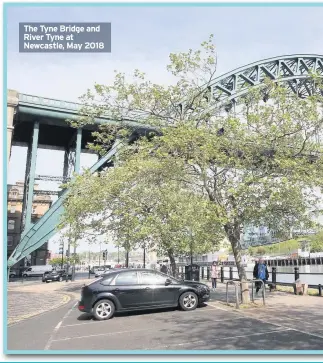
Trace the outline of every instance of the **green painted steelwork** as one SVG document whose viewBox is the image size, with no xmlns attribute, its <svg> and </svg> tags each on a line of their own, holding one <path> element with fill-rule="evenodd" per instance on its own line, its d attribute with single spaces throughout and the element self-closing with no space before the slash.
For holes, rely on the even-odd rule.
<svg viewBox="0 0 323 363">
<path fill-rule="evenodd" d="M 21 260 L 40 247 L 54 235 L 57 231 L 56 229 L 64 209 L 63 204 L 68 195 L 68 190 L 64 190 L 61 196 L 43 216 L 37 222 L 37 223 L 26 228 L 21 238 L 20 242 L 8 260 L 8 266 L 9 268 Z M 122 143 L 121 140 L 117 140 L 109 152 L 94 164 L 89 170 L 92 174 L 99 170 L 103 165 L 113 157 Z"/>
<path fill-rule="evenodd" d="M 33 134 L 32 141 L 31 155 L 30 170 L 29 169 L 28 183 L 27 202 L 26 211 L 25 228 L 29 228 L 31 224 L 32 208 L 33 200 L 33 196 L 35 180 L 36 165 L 37 155 L 37 150 L 39 134 L 39 122 L 36 121 L 34 124 Z"/>
<path fill-rule="evenodd" d="M 80 164 L 81 148 L 82 134 L 82 130 L 83 129 L 79 128 L 77 130 L 76 142 L 75 161 L 74 172 L 79 173 L 80 169 Z"/>
<path fill-rule="evenodd" d="M 208 84 L 208 94 L 211 99 L 219 103 L 219 105 L 236 104 L 239 98 L 247 94 L 248 90 L 252 87 L 259 86 L 268 77 L 275 82 L 284 82 L 290 90 L 302 97 L 308 97 L 311 93 L 311 88 L 309 84 L 310 80 L 311 74 L 316 73 L 319 77 L 323 78 L 323 55 L 297 54 L 299 55 L 288 55 L 271 58 L 259 61 L 236 69 L 216 78 Z M 185 99 L 182 104 L 185 108 Z"/>
</svg>

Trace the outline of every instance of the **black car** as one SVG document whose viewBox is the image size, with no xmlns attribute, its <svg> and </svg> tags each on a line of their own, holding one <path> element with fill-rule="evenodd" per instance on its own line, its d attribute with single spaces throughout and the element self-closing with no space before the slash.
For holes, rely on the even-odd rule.
<svg viewBox="0 0 323 363">
<path fill-rule="evenodd" d="M 67 271 L 63 270 L 58 271 L 54 270 L 55 271 L 45 272 L 42 278 L 42 282 L 44 282 L 48 283 L 52 281 L 60 281 L 66 280 L 66 272 Z M 68 275 L 68 279 L 70 279 L 72 278 L 72 274 L 70 272 Z"/>
<path fill-rule="evenodd" d="M 198 282 L 190 281 L 181 281 L 169 276 L 153 270 L 141 269 L 129 269 L 121 270 L 119 269 L 115 271 L 110 271 L 82 288 L 78 309 L 82 312 L 91 313 L 98 320 L 106 320 L 112 318 L 115 311 L 144 310 L 171 307 L 180 307 L 184 310 L 188 311 L 196 309 L 198 305 L 209 300 L 210 294 L 209 286 Z"/>
</svg>

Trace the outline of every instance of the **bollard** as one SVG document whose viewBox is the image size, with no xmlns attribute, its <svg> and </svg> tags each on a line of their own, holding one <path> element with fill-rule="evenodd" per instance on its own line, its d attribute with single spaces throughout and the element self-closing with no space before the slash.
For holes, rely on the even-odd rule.
<svg viewBox="0 0 323 363">
<path fill-rule="evenodd" d="M 319 283 L 318 288 L 319 296 L 322 296 L 322 285 L 320 284 Z"/>
<path fill-rule="evenodd" d="M 298 280 L 300 276 L 299 275 L 299 267 L 295 267 L 294 269 L 295 281 L 297 281 Z"/>
<path fill-rule="evenodd" d="M 224 283 L 224 268 L 225 267 L 221 266 L 221 283 Z"/>
<path fill-rule="evenodd" d="M 204 267 L 203 265 L 201 271 L 202 269 L 202 279 L 204 279 Z"/>
<path fill-rule="evenodd" d="M 210 270 L 207 266 L 207 280 L 211 279 L 210 278 Z"/>
<path fill-rule="evenodd" d="M 277 271 L 276 267 L 272 267 L 272 283 L 275 284 L 276 284 L 276 277 Z"/>
<path fill-rule="evenodd" d="M 229 279 L 232 280 L 233 280 L 233 269 L 231 265 L 229 268 Z"/>
</svg>

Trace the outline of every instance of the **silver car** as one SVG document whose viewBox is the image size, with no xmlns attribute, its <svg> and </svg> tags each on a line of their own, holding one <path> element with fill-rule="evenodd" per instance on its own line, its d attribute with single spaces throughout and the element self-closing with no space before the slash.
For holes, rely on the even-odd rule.
<svg viewBox="0 0 323 363">
<path fill-rule="evenodd" d="M 95 270 L 95 277 L 99 277 L 103 274 L 107 272 L 109 269 L 102 268 L 98 268 L 100 269 Z"/>
</svg>

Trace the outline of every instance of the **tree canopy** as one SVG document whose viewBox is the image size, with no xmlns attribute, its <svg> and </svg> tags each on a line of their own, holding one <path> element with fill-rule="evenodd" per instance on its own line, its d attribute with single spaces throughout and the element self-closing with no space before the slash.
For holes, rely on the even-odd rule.
<svg viewBox="0 0 323 363">
<path fill-rule="evenodd" d="M 170 64 L 167 69 L 178 79 L 176 84 L 168 87 L 154 84 L 148 81 L 143 73 L 136 70 L 132 82 L 127 82 L 125 75 L 117 73 L 113 85 L 97 85 L 83 97 L 82 117 L 72 125 L 79 127 L 94 122 L 94 118 L 107 113 L 119 121 L 118 127 L 104 127 L 96 132 L 97 142 L 89 146 L 98 151 L 103 152 L 111 147 L 111 140 L 118 134 L 124 135 L 128 119 L 133 119 L 158 128 L 159 136 L 142 137 L 127 147 L 120 150 L 114 168 L 95 175 L 86 174 L 77 177 L 70 185 L 70 194 L 66 204 L 62 226 L 70 225 L 79 231 L 94 230 L 98 233 L 112 232 L 118 241 L 129 248 L 134 244 L 148 244 L 171 255 L 188 251 L 194 242 L 195 251 L 203 251 L 217 245 L 225 238 L 230 241 L 241 280 L 247 277 L 242 264 L 240 242 L 245 225 L 266 226 L 278 235 L 288 236 L 291 228 L 301 229 L 314 227 L 313 217 L 322 211 L 320 202 L 323 183 L 322 146 L 315 137 L 322 131 L 322 86 L 314 74 L 310 84 L 313 90 L 311 97 L 303 99 L 282 84 L 267 80 L 260 86 L 251 88 L 247 95 L 224 112 L 222 103 L 212 97 L 212 82 L 216 69 L 215 47 L 211 37 L 208 42 L 203 42 L 200 50 L 170 55 Z"/>
</svg>

